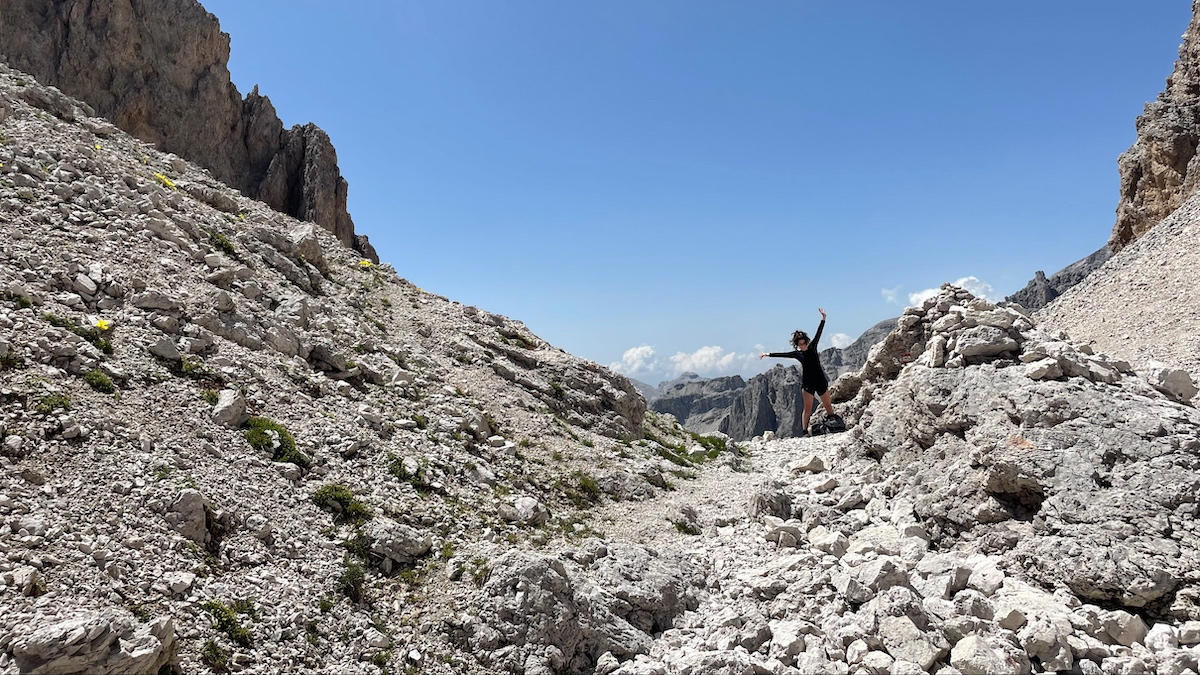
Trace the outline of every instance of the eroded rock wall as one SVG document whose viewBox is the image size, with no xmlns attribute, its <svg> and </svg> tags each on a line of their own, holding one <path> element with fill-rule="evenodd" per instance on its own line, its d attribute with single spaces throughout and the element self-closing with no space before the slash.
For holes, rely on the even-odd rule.
<svg viewBox="0 0 1200 675">
<path fill-rule="evenodd" d="M 327 135 L 312 123 L 285 129 L 268 98 L 253 90 L 243 99 L 228 73 L 230 39 L 213 16 L 195 0 L 8 0 L 0 4 L 0 59 L 38 79 L 84 101 L 127 133 L 210 169 L 216 178 L 286 214 L 322 225 L 347 246 L 352 246 L 379 262 L 365 237 L 357 236 L 347 208 L 348 185 L 338 169 L 336 152 Z"/>
<path fill-rule="evenodd" d="M 1156 225 L 1182 204 L 1187 197 L 1195 192 L 1200 180 L 1200 158 L 1196 155 L 1200 140 L 1200 3 L 1193 1 L 1193 18 L 1184 35 L 1175 69 L 1167 81 L 1166 88 L 1155 101 L 1147 104 L 1144 113 L 1137 121 L 1138 136 L 1133 146 L 1120 157 L 1121 192 L 1116 221 L 1108 244 L 1115 253 Z"/>
</svg>

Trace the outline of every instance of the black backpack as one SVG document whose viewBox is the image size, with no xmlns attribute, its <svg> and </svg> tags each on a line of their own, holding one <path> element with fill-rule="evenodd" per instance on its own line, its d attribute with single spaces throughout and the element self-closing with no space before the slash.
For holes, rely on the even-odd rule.
<svg viewBox="0 0 1200 675">
<path fill-rule="evenodd" d="M 847 428 L 843 419 L 839 416 L 828 416 L 820 422 L 815 423 L 810 426 L 811 435 L 815 436 L 824 434 L 844 432 Z"/>
</svg>

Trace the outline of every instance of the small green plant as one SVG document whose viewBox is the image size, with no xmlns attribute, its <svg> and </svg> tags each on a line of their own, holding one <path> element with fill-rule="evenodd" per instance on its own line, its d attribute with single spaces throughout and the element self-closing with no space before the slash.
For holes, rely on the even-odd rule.
<svg viewBox="0 0 1200 675">
<path fill-rule="evenodd" d="M 594 447 L 594 442 L 589 439 L 584 438 L 579 441 L 584 446 L 590 448 Z"/>
<path fill-rule="evenodd" d="M 35 406 L 35 410 L 43 415 L 47 415 L 53 412 L 57 409 L 70 410 L 72 402 L 71 399 L 66 393 L 51 393 L 39 399 Z"/>
<path fill-rule="evenodd" d="M 428 418 L 421 414 L 414 414 L 412 418 L 416 425 L 417 429 L 423 430 L 428 427 Z"/>
<path fill-rule="evenodd" d="M 392 657 L 392 651 L 390 650 L 382 650 L 372 655 L 370 661 L 375 666 L 387 672 L 387 667 Z"/>
<path fill-rule="evenodd" d="M 254 621 L 258 621 L 260 617 L 252 601 L 246 598 L 242 598 L 234 601 L 232 608 L 237 614 L 242 614 L 248 616 Z"/>
<path fill-rule="evenodd" d="M 211 389 L 207 389 L 203 391 L 202 396 L 203 400 L 210 405 L 216 405 L 219 398 L 219 394 L 217 390 Z"/>
<path fill-rule="evenodd" d="M 212 376 L 211 371 L 207 368 L 202 360 L 197 357 L 183 357 L 180 363 L 180 371 L 186 378 L 197 380 L 202 380 Z"/>
<path fill-rule="evenodd" d="M 356 562 L 347 558 L 344 562 L 345 568 L 336 581 L 336 589 L 356 604 L 361 604 L 365 596 L 365 572 L 362 566 Z"/>
<path fill-rule="evenodd" d="M 360 529 L 356 529 L 354 535 L 341 544 L 346 550 L 360 559 L 365 561 L 369 559 L 369 555 L 374 542 L 367 534 Z"/>
<path fill-rule="evenodd" d="M 215 672 L 228 672 L 228 665 L 229 653 L 224 649 L 218 645 L 216 641 L 210 638 L 205 643 L 200 652 L 200 658 L 203 663 Z"/>
<path fill-rule="evenodd" d="M 443 544 L 440 551 L 440 556 L 442 560 L 448 560 L 453 557 L 454 557 L 456 550 L 455 544 L 451 541 L 447 540 Z"/>
<path fill-rule="evenodd" d="M 581 470 L 575 470 L 565 479 L 561 478 L 555 482 L 555 487 L 563 492 L 572 503 L 578 508 L 586 508 L 595 504 L 600 500 L 602 492 L 595 478 Z"/>
<path fill-rule="evenodd" d="M 0 299 L 11 301 L 16 303 L 19 308 L 29 308 L 33 305 L 31 299 L 23 295 L 14 294 L 8 291 L 0 292 Z"/>
<path fill-rule="evenodd" d="M 469 561 L 470 573 L 472 580 L 477 587 L 482 587 L 487 580 L 490 572 L 486 559 L 476 556 Z"/>
<path fill-rule="evenodd" d="M 335 514 L 336 519 L 340 522 L 350 522 L 357 523 L 369 520 L 372 516 L 367 506 L 357 499 L 352 491 L 340 484 L 326 484 L 317 490 L 311 498 L 314 504 Z"/>
<path fill-rule="evenodd" d="M 335 604 L 333 600 L 327 596 L 322 596 L 318 602 L 318 608 L 321 613 L 327 613 L 333 608 Z"/>
<path fill-rule="evenodd" d="M 697 535 L 701 534 L 701 530 L 695 525 L 685 520 L 677 520 L 671 521 L 677 530 L 682 533 L 688 535 Z"/>
<path fill-rule="evenodd" d="M 170 478 L 174 470 L 170 465 L 160 465 L 154 469 L 153 473 L 156 480 L 161 481 Z"/>
<path fill-rule="evenodd" d="M 7 353 L 0 357 L 0 371 L 20 369 L 25 366 L 25 362 L 23 354 L 11 349 Z"/>
<path fill-rule="evenodd" d="M 252 646 L 253 640 L 251 633 L 241 625 L 234 610 L 218 600 L 210 599 L 201 604 L 200 608 L 209 613 L 213 620 L 214 628 L 224 633 L 237 644 L 246 647 Z"/>
<path fill-rule="evenodd" d="M 551 382 L 551 386 L 554 398 L 559 399 L 563 399 L 565 396 L 565 390 L 563 386 L 556 381 Z"/>
<path fill-rule="evenodd" d="M 113 348 L 110 340 L 105 337 L 105 333 L 94 327 L 83 327 L 51 313 L 45 313 L 41 317 L 52 325 L 65 329 L 88 341 L 103 353 L 107 355 L 113 354 Z"/>
<path fill-rule="evenodd" d="M 214 247 L 226 253 L 231 256 L 236 257 L 237 253 L 236 248 L 229 238 L 215 229 L 206 227 L 204 229 Z"/>
<path fill-rule="evenodd" d="M 424 565 L 414 563 L 408 565 L 402 566 L 397 573 L 397 576 L 408 585 L 413 587 L 421 585 L 428 573 L 428 568 Z"/>
<path fill-rule="evenodd" d="M 102 393 L 110 394 L 115 392 L 116 388 L 112 380 L 105 374 L 98 369 L 88 372 L 84 377 L 85 382 L 95 390 Z"/>
<path fill-rule="evenodd" d="M 247 422 L 247 428 L 243 435 L 253 448 L 259 451 L 270 452 L 275 461 L 292 463 L 307 469 L 311 464 L 311 460 L 296 448 L 294 436 L 283 425 L 264 417 L 251 417 Z"/>
<path fill-rule="evenodd" d="M 431 487 L 427 474 L 427 467 L 419 463 L 416 470 L 410 472 L 405 463 L 405 459 L 389 453 L 388 458 L 388 470 L 391 475 L 402 481 L 409 483 L 419 494 L 424 495 L 430 491 Z"/>
<path fill-rule="evenodd" d="M 666 447 L 657 444 L 653 449 L 656 454 L 661 457 L 680 467 L 690 467 L 694 464 L 686 457 Z"/>
</svg>

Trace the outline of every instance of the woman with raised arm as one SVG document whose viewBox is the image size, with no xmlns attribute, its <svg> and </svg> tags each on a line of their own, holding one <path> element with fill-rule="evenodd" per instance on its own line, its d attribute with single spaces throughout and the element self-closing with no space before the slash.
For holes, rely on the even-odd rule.
<svg viewBox="0 0 1200 675">
<path fill-rule="evenodd" d="M 793 333 L 791 341 L 795 351 L 779 353 L 761 353 L 759 357 L 794 358 L 802 363 L 802 392 L 803 402 L 802 425 L 804 433 L 811 435 L 809 424 L 811 413 L 814 409 L 814 397 L 818 397 L 823 405 L 827 415 L 832 418 L 836 418 L 828 391 L 829 381 L 820 364 L 817 346 L 825 324 L 826 314 L 823 309 L 818 308 L 822 318 L 815 335 L 810 342 L 807 334 L 803 331 L 798 330 Z"/>
</svg>

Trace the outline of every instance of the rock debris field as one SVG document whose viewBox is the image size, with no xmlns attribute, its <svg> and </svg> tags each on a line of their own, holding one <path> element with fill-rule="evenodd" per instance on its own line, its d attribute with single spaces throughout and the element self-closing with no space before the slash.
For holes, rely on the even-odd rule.
<svg viewBox="0 0 1200 675">
<path fill-rule="evenodd" d="M 1040 325 L 1019 306 L 998 306 L 951 286 L 904 314 L 859 371 L 838 378 L 832 393 L 851 430 L 835 436 L 742 442 L 687 432 L 671 416 L 651 414 L 628 380 L 548 345 L 519 322 L 428 293 L 344 247 L 324 229 L 283 216 L 221 184 L 193 165 L 127 137 L 80 103 L 0 66 L 0 644 L 0 673 L 298 672 L 587 674 L 1008 673 L 1052 672 L 1179 675 L 1200 671 L 1200 549 L 1196 521 L 1200 466 L 1200 420 L 1190 373 L 1168 364 L 1136 367 Z"/>
</svg>

